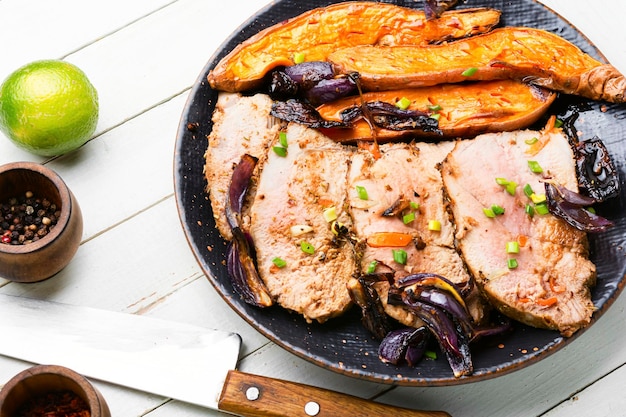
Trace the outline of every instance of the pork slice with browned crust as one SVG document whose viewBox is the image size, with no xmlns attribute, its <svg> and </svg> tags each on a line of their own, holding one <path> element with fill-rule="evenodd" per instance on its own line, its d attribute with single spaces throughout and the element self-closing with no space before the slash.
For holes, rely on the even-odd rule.
<svg viewBox="0 0 626 417">
<path fill-rule="evenodd" d="M 512 318 L 532 326 L 557 330 L 567 337 L 589 323 L 594 310 L 589 288 L 594 285 L 596 276 L 595 266 L 588 258 L 586 234 L 572 227 L 557 217 L 534 210 L 532 216 L 527 212 L 544 194 L 544 179 L 549 178 L 573 191 L 577 191 L 577 181 L 572 151 L 566 137 L 558 129 L 550 132 L 522 131 L 482 135 L 472 140 L 458 142 L 441 167 L 443 181 L 455 222 L 457 244 L 468 267 L 483 291 L 495 307 Z M 504 209 L 504 213 L 489 218 L 484 210 L 495 206 Z M 531 172 L 528 161 L 535 161 L 543 170 L 542 174 Z M 525 194 L 524 186 L 534 192 L 535 201 Z"/>
<path fill-rule="evenodd" d="M 436 167 L 454 147 L 453 142 L 443 142 L 438 144 L 421 143 L 417 144 L 396 143 L 381 145 L 379 158 L 366 151 L 360 151 L 353 156 L 349 179 L 349 202 L 356 235 L 365 242 L 362 260 L 362 272 L 366 271 L 373 261 L 379 268 L 388 268 L 394 271 L 396 280 L 410 274 L 425 272 L 439 274 L 464 287 L 471 278 L 454 246 L 454 228 L 444 202 L 443 187 L 440 173 Z M 470 309 L 475 320 L 480 321 L 483 316 L 484 304 L 479 297 L 473 297 Z M 410 325 L 406 320 L 400 319 L 406 315 L 387 306 L 388 313 L 400 321 Z M 406 255 L 406 262 L 394 257 L 394 250 Z"/>
<path fill-rule="evenodd" d="M 260 94 L 252 96 L 244 96 L 232 93 L 220 93 L 215 108 L 212 118 L 213 124 L 212 130 L 208 138 L 208 147 L 205 153 L 205 163 L 204 172 L 216 227 L 225 239 L 232 239 L 231 229 L 226 219 L 225 212 L 226 198 L 234 168 L 244 154 L 249 154 L 257 158 L 261 157 L 266 153 L 269 143 L 277 137 L 280 127 L 274 120 L 270 113 L 272 102 L 268 95 Z M 242 218 L 243 224 L 247 224 L 248 217 L 244 214 Z M 249 194 L 254 195 L 254 187 L 250 188 Z"/>
<path fill-rule="evenodd" d="M 285 157 L 269 150 L 266 160 L 261 161 L 261 172 L 251 210 L 250 232 L 256 248 L 259 273 L 271 294 L 282 307 L 303 315 L 307 321 L 323 322 L 346 311 L 351 304 L 346 284 L 356 271 L 357 262 L 352 244 L 331 231 L 338 222 L 350 230 L 352 222 L 346 210 L 346 182 L 351 150 L 330 140 L 315 130 L 291 123 L 286 130 L 288 145 Z"/>
</svg>

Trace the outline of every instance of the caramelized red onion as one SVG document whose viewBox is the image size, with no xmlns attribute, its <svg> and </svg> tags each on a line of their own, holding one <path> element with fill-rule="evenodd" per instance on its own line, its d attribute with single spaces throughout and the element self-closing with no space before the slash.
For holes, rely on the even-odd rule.
<svg viewBox="0 0 626 417">
<path fill-rule="evenodd" d="M 442 13 L 451 8 L 456 4 L 458 0 L 426 0 L 424 3 L 424 8 L 426 19 L 429 20 L 435 19 L 440 17 Z"/>
<path fill-rule="evenodd" d="M 233 239 L 228 247 L 227 256 L 227 267 L 234 290 L 246 303 L 260 307 L 267 307 L 272 305 L 273 301 L 265 285 L 258 274 L 254 259 L 254 246 L 250 236 L 243 232 L 240 226 L 240 216 L 246 194 L 258 159 L 246 154 L 234 169 L 227 196 L 226 207 L 226 216 L 233 235 Z"/>
<path fill-rule="evenodd" d="M 597 202 L 601 202 L 619 195 L 619 175 L 602 140 L 596 137 L 580 142 L 575 146 L 576 162 L 576 167 L 580 190 L 591 197 Z"/>
<path fill-rule="evenodd" d="M 362 321 L 363 326 L 378 340 L 383 340 L 392 327 L 389 318 L 385 312 L 384 307 L 377 292 L 372 286 L 373 282 L 381 279 L 372 275 L 367 275 L 357 278 L 353 278 L 348 282 L 347 286 L 352 302 L 361 309 Z"/>
<path fill-rule="evenodd" d="M 398 131 L 405 130 L 420 130 L 427 132 L 441 134 L 439 127 L 438 121 L 427 113 L 417 110 L 403 110 L 392 104 L 380 101 L 374 101 L 365 103 L 367 115 L 371 123 L 381 128 Z M 342 120 L 348 125 L 359 119 L 364 118 L 363 106 L 355 106 L 344 110 L 341 114 Z"/>
<path fill-rule="evenodd" d="M 455 377 L 459 377 L 469 375 L 473 372 L 473 365 L 469 345 L 469 336 L 441 309 L 432 305 L 406 297 L 404 301 L 409 310 L 415 314 L 424 321 L 430 330 L 432 335 L 436 338 L 441 349 L 444 353 L 452 370 Z"/>
<path fill-rule="evenodd" d="M 323 119 L 317 110 L 311 105 L 300 100 L 294 99 L 290 99 L 286 101 L 277 101 L 273 103 L 270 113 L 273 116 L 289 122 L 294 122 L 313 128 L 321 128 L 348 127 L 344 122 L 336 121 L 330 121 Z"/>
<path fill-rule="evenodd" d="M 386 335 L 379 346 L 378 354 L 381 361 L 395 365 L 400 365 L 405 362 L 412 367 L 416 365 L 422 358 L 426 350 L 430 338 L 430 334 L 427 327 L 423 326 L 419 328 L 413 328 L 409 327 L 400 329 L 393 330 Z"/>
<path fill-rule="evenodd" d="M 299 98 L 307 100 L 310 104 L 319 105 L 352 94 L 356 91 L 356 83 L 352 77 L 343 75 L 336 76 L 330 63 L 322 61 L 310 61 L 272 71 L 268 88 L 269 96 L 276 100 L 286 100 L 292 98 Z"/>
<path fill-rule="evenodd" d="M 590 206 L 598 202 L 593 198 L 585 196 L 567 189 L 559 185 L 546 182 L 545 187 L 546 196 L 549 210 L 554 215 L 561 218 L 574 227 L 582 231 L 593 233 L 603 232 L 614 226 L 613 222 L 588 210 Z"/>
</svg>

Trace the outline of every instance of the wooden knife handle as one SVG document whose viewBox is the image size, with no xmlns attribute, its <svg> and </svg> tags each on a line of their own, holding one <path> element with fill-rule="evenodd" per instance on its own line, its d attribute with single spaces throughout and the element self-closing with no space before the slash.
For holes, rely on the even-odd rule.
<svg viewBox="0 0 626 417">
<path fill-rule="evenodd" d="M 249 374 L 237 371 L 229 371 L 223 390 L 219 400 L 218 409 L 246 417 L 307 417 L 311 416 L 320 417 L 364 416 L 405 417 L 451 417 L 448 413 L 440 411 L 420 411 L 386 405 L 345 394 L 297 383 Z"/>
</svg>

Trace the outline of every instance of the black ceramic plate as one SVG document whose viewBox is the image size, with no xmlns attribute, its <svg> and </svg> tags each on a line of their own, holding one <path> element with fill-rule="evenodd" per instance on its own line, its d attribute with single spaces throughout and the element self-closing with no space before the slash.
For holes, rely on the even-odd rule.
<svg viewBox="0 0 626 417">
<path fill-rule="evenodd" d="M 276 0 L 251 18 L 236 31 L 208 61 L 192 90 L 180 123 L 175 153 L 175 190 L 180 218 L 191 248 L 207 277 L 226 302 L 249 323 L 267 337 L 290 352 L 323 367 L 346 375 L 378 382 L 406 385 L 451 385 L 481 380 L 522 368 L 543 358 L 573 341 L 582 331 L 572 338 L 564 339 L 556 332 L 536 329 L 520 325 L 498 346 L 476 346 L 472 349 L 475 371 L 472 376 L 455 379 L 445 359 L 425 360 L 415 369 L 385 365 L 377 358 L 377 344 L 361 326 L 359 314 L 356 310 L 322 325 L 308 324 L 300 317 L 277 307 L 260 309 L 248 306 L 233 293 L 225 266 L 226 245 L 215 228 L 203 173 L 204 155 L 207 145 L 207 136 L 212 129 L 211 117 L 218 94 L 207 85 L 206 74 L 216 63 L 239 43 L 263 29 L 312 8 L 335 3 L 331 0 Z M 626 258 L 622 249 L 626 232 L 626 216 L 620 213 L 626 192 L 622 191 L 618 199 L 600 208 L 602 214 L 614 220 L 617 225 L 610 232 L 591 237 L 592 260 L 597 264 L 598 281 L 593 293 L 593 300 L 598 309 L 593 318 L 596 322 L 613 302 L 621 290 L 626 269 Z M 502 25 L 536 27 L 557 33 L 596 58 L 603 60 L 602 56 L 586 38 L 566 21 L 542 5 L 531 0 L 472 0 L 471 7 L 487 6 L 503 10 Z M 591 110 L 583 112 L 576 125 L 586 139 L 596 135 L 604 140 L 623 179 L 626 144 L 622 139 L 626 136 L 626 105 L 601 105 L 591 102 Z M 422 1 L 394 0 L 396 4 L 412 7 L 423 7 Z M 559 113 L 570 98 L 561 96 L 551 113 Z"/>
</svg>

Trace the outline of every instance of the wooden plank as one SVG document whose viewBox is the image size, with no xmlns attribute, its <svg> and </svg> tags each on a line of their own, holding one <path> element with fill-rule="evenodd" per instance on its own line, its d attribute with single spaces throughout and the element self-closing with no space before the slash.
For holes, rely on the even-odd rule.
<svg viewBox="0 0 626 417">
<path fill-rule="evenodd" d="M 52 2 L 45 0 L 29 0 L 27 6 L 20 0 L 3 0 L 0 4 L 0 37 L 13 45 L 9 48 L 3 48 L 3 57 L 0 63 L 0 78 L 4 79 L 14 69 L 33 60 L 42 59 L 60 58 L 128 25 L 137 20 L 171 3 L 174 0 L 137 0 L 130 2 L 123 0 L 113 0 L 105 2 L 87 2 L 79 0 L 57 0 Z"/>
<path fill-rule="evenodd" d="M 186 94 L 182 94 L 88 143 L 77 151 L 65 155 L 51 162 L 48 166 L 59 173 L 75 195 L 83 212 L 84 224 L 83 238 L 88 239 L 144 209 L 173 194 L 173 166 L 174 140 L 181 109 L 186 99 Z"/>
<path fill-rule="evenodd" d="M 145 310 L 165 296 L 197 279 L 204 278 L 187 244 L 176 215 L 174 199 L 170 197 L 162 203 L 153 207 L 112 229 L 95 239 L 83 243 L 68 266 L 50 279 L 29 285 L 12 283 L 1 288 L 1 293 L 45 299 L 105 309 L 134 313 Z"/>
<path fill-rule="evenodd" d="M 565 417 L 574 416 L 597 417 L 616 416 L 623 415 L 626 408 L 626 396 L 624 396 L 624 381 L 626 381 L 626 366 L 621 366 L 603 378 L 582 391 L 575 394 L 555 408 L 544 414 L 543 417 Z"/>
<path fill-rule="evenodd" d="M 94 137 L 153 107 L 170 99 L 191 87 L 198 77 L 206 62 L 226 37 L 245 19 L 256 11 L 259 4 L 258 0 L 241 0 L 236 8 L 201 0 L 180 0 L 159 9 L 155 12 L 131 23 L 66 57 L 67 61 L 74 63 L 86 73 L 99 92 L 100 117 Z M 40 162 L 47 159 L 32 155 L 16 147 L 6 139 L 0 142 L 0 164 L 17 160 L 31 160 Z M 0 37 L 25 43 L 10 50 L 30 49 L 32 36 L 14 36 L 10 28 L 3 28 L 0 23 Z M 54 15 L 69 13 L 77 20 L 91 20 L 92 12 L 80 8 L 73 10 L 72 5 L 63 5 L 68 11 Z M 32 58 L 15 57 L 1 61 L 7 67 L 6 74 Z M 177 122 L 163 133 L 173 140 L 176 134 Z M 46 52 L 45 58 L 59 58 L 47 45 L 41 50 Z M 15 20 L 22 21 L 26 20 L 25 11 L 21 10 Z M 81 5 L 89 9 L 88 3 L 76 1 Z M 67 44 L 69 40 L 59 39 L 58 43 Z M 41 57 L 44 52 L 39 52 L 33 59 Z M 44 24 L 45 30 L 53 30 Z M 109 20 L 113 18 L 102 12 Z M 73 26 L 59 22 L 63 26 Z M 4 15 L 0 7 L 0 16 Z M 15 5 L 16 13 L 19 8 Z"/>
</svg>

